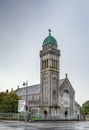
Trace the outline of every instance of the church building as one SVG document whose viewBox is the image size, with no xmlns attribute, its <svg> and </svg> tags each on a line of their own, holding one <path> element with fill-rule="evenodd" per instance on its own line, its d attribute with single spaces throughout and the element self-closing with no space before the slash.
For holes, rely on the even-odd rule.
<svg viewBox="0 0 89 130">
<path fill-rule="evenodd" d="M 30 111 L 33 117 L 37 117 L 39 116 L 43 118 L 52 119 L 52 118 L 59 119 L 77 119 L 78 115 L 80 115 L 80 106 L 75 100 L 75 92 L 73 87 L 70 82 L 68 78 L 68 75 L 66 74 L 64 79 L 60 79 L 60 49 L 58 49 L 58 45 L 57 40 L 51 35 L 51 31 L 49 28 L 49 34 L 44 40 L 42 44 L 42 50 L 40 50 L 40 84 L 29 86 L 28 85 L 24 87 L 16 89 L 16 93 L 20 96 L 21 100 L 26 100 L 28 109 L 28 111 Z"/>
</svg>

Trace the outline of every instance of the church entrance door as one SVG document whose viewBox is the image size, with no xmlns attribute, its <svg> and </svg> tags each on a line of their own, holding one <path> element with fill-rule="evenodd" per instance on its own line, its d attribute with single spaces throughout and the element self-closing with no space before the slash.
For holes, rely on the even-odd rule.
<svg viewBox="0 0 89 130">
<path fill-rule="evenodd" d="M 44 113 L 44 117 L 47 118 L 47 111 L 45 109 Z"/>
<path fill-rule="evenodd" d="M 65 119 L 67 119 L 68 115 L 68 111 L 66 110 L 64 114 L 65 114 Z"/>
</svg>

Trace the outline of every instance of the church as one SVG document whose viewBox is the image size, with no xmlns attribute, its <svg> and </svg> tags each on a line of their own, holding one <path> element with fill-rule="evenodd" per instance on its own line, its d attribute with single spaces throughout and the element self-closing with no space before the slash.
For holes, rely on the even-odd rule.
<svg viewBox="0 0 89 130">
<path fill-rule="evenodd" d="M 58 45 L 57 40 L 51 35 L 51 31 L 49 28 L 49 33 L 47 37 L 43 40 L 42 46 L 42 50 L 40 50 L 40 84 L 38 84 L 30 86 L 27 85 L 20 88 L 18 87 L 16 91 L 21 100 L 25 100 L 26 102 L 28 111 L 32 113 L 30 114 L 34 117 L 38 117 L 39 116 L 44 119 L 44 118 L 51 119 L 53 118 L 58 119 L 77 119 L 80 114 L 80 110 L 81 108 L 79 104 L 75 101 L 75 92 L 73 87 L 70 82 L 68 78 L 68 76 L 66 73 L 64 79 L 60 79 L 60 49 L 58 49 Z"/>
</svg>

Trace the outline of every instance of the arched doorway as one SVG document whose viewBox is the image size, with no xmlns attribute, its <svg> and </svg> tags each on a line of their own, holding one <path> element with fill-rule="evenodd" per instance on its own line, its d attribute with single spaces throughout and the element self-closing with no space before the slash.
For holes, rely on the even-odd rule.
<svg viewBox="0 0 89 130">
<path fill-rule="evenodd" d="M 64 112 L 65 118 L 66 120 L 68 116 L 68 111 L 67 110 Z"/>
<path fill-rule="evenodd" d="M 44 117 L 47 118 L 47 112 L 48 111 L 44 110 Z"/>
</svg>

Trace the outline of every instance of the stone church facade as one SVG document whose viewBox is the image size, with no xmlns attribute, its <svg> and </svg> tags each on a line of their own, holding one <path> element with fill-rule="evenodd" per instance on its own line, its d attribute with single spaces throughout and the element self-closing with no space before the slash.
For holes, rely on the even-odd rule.
<svg viewBox="0 0 89 130">
<path fill-rule="evenodd" d="M 68 78 L 67 74 L 66 74 L 64 79 L 60 79 L 60 50 L 58 49 L 58 45 L 56 39 L 52 36 L 51 35 L 51 30 L 49 30 L 49 34 L 44 40 L 42 45 L 42 49 L 40 52 L 40 84 L 35 85 L 31 86 L 28 86 L 20 88 L 17 89 L 16 92 L 20 97 L 22 100 L 26 100 L 27 101 L 28 111 L 30 111 L 34 117 L 37 116 L 39 116 L 45 118 L 55 118 L 53 117 L 60 119 L 76 119 L 80 114 L 80 106 L 75 100 L 75 92 Z"/>
</svg>

